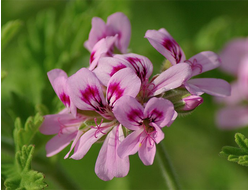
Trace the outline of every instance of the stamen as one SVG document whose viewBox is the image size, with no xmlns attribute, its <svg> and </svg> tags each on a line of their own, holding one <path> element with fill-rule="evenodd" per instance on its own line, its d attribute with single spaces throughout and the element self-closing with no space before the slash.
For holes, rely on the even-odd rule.
<svg viewBox="0 0 250 190">
<path fill-rule="evenodd" d="M 96 139 L 97 137 L 97 133 L 99 132 L 105 135 L 107 133 L 105 133 L 101 131 L 105 128 L 101 127 L 103 120 L 103 118 L 100 123 L 101 124 L 97 124 L 97 118 L 94 118 L 94 120 L 96 127 L 90 126 L 90 128 L 95 129 L 96 129 L 95 134 L 94 135 Z"/>
<path fill-rule="evenodd" d="M 60 125 L 60 129 L 58 133 L 59 138 L 62 133 L 63 135 L 63 128 L 67 127 L 60 121 L 60 117 L 58 118 L 58 122 Z"/>
</svg>

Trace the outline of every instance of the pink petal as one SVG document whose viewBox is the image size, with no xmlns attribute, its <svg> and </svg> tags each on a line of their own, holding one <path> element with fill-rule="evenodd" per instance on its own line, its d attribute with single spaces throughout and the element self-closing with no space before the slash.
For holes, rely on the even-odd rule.
<svg viewBox="0 0 250 190">
<path fill-rule="evenodd" d="M 106 128 L 101 131 L 97 131 L 96 129 L 91 129 L 82 135 L 78 142 L 77 143 L 75 147 L 74 153 L 70 158 L 77 160 L 82 159 L 94 143 L 98 140 L 111 129 L 107 128 Z"/>
<path fill-rule="evenodd" d="M 117 39 L 116 44 L 117 48 L 122 52 L 120 53 L 126 53 L 130 41 L 131 33 L 131 25 L 129 20 L 127 17 L 127 16 L 120 12 L 116 12 L 108 17 L 107 20 L 108 35 L 113 36 L 113 35 L 118 34 L 118 41 Z"/>
<path fill-rule="evenodd" d="M 187 59 L 187 63 L 190 63 L 192 68 L 192 76 L 194 76 L 207 71 L 217 68 L 221 63 L 219 56 L 215 53 L 210 51 L 206 51 L 199 53 L 192 57 L 188 60 Z"/>
<path fill-rule="evenodd" d="M 173 118 L 174 112 L 174 107 L 172 103 L 172 102 L 163 98 L 159 98 L 153 97 L 147 103 L 144 110 L 144 117 L 147 118 L 148 118 L 153 122 L 162 127 L 166 126 L 171 120 Z"/>
<path fill-rule="evenodd" d="M 145 35 L 145 38 L 147 38 L 152 46 L 158 51 L 167 59 L 169 60 L 172 65 L 182 62 L 185 60 L 185 55 L 183 51 L 178 44 L 173 38 L 166 30 L 162 28 L 163 29 L 157 30 L 148 30 Z"/>
<path fill-rule="evenodd" d="M 129 155 L 131 155 L 135 154 L 138 150 L 140 145 L 140 141 L 141 135 L 145 129 L 141 128 L 135 131 L 130 134 L 122 141 L 117 150 L 119 157 L 124 158 Z"/>
<path fill-rule="evenodd" d="M 75 146 L 79 139 L 83 133 L 84 132 L 79 130 L 77 133 L 76 137 L 75 137 L 70 149 L 70 151 L 65 155 L 64 159 L 68 158 L 69 156 L 69 155 Z"/>
<path fill-rule="evenodd" d="M 138 128 L 140 128 L 143 118 L 144 120 L 143 109 L 144 109 L 142 105 L 134 98 L 129 96 L 123 96 L 123 97 L 119 99 L 116 103 L 114 107 L 113 112 L 117 120 L 124 126 L 129 129 L 134 130 L 138 130 Z"/>
<path fill-rule="evenodd" d="M 153 96 L 158 95 L 164 92 L 178 87 L 182 85 L 185 80 L 190 77 L 191 73 L 191 69 L 189 65 L 186 63 L 180 63 L 178 64 L 173 66 L 163 72 L 156 78 L 152 81 L 152 83 L 154 87 L 152 90 L 153 92 Z"/>
<path fill-rule="evenodd" d="M 82 110 L 97 110 L 95 111 L 101 110 L 104 106 L 105 108 L 105 101 L 101 85 L 94 73 L 85 68 L 82 68 L 70 77 L 69 76 L 68 83 L 70 91 L 70 96 L 73 102 L 76 106 L 78 108 Z"/>
<path fill-rule="evenodd" d="M 153 122 L 152 123 L 151 121 L 150 126 L 153 126 L 155 130 L 156 131 L 154 131 L 150 134 L 151 138 L 155 141 L 154 142 L 158 144 L 158 143 L 164 139 L 164 134 L 161 129 L 162 128 Z"/>
<path fill-rule="evenodd" d="M 98 177 L 103 180 L 106 181 L 113 179 L 113 177 L 124 177 L 128 174 L 129 168 L 129 159 L 130 158 L 126 157 L 122 159 L 117 155 L 117 149 L 120 144 L 123 140 L 124 138 L 123 131 L 121 125 L 114 127 L 112 131 L 110 131 L 103 144 L 98 156 L 95 167 L 95 171 Z"/>
<path fill-rule="evenodd" d="M 93 71 L 104 86 L 108 86 L 107 85 L 111 77 L 118 71 L 127 67 L 127 63 L 125 61 L 112 57 L 104 57 L 100 58 L 98 63 L 98 67 Z"/>
<path fill-rule="evenodd" d="M 112 54 L 111 52 L 113 49 L 114 44 L 117 39 L 117 35 L 115 36 L 109 36 L 105 38 L 104 38 L 97 42 L 93 48 L 93 49 L 90 56 L 90 63 L 89 70 L 92 70 L 98 65 L 99 61 L 100 58 L 106 56 L 111 56 Z"/>
<path fill-rule="evenodd" d="M 151 62 L 147 57 L 136 54 L 130 53 L 131 54 L 115 55 L 114 57 L 118 58 L 126 62 L 129 67 L 134 71 L 141 80 L 142 82 L 144 81 L 148 81 L 148 80 L 151 75 L 153 71 L 153 66 Z"/>
<path fill-rule="evenodd" d="M 139 92 L 141 84 L 141 82 L 140 80 L 130 68 L 124 68 L 126 69 L 122 69 L 115 73 L 111 78 L 107 86 L 107 101 L 110 106 L 113 107 L 115 102 L 120 98 L 125 95 L 130 95 L 128 96 L 136 97 Z"/>
<path fill-rule="evenodd" d="M 58 133 L 64 128 L 77 127 L 81 125 L 81 124 L 84 120 L 84 118 L 80 116 L 77 116 L 76 118 L 71 114 L 55 114 L 53 115 L 48 115 L 44 116 L 44 120 L 42 124 L 39 129 L 41 133 L 45 134 L 46 135 L 50 135 Z"/>
<path fill-rule="evenodd" d="M 156 147 L 154 142 L 153 141 L 153 140 L 148 137 L 146 137 L 146 138 L 143 142 L 138 152 L 139 156 L 141 160 L 144 164 L 145 165 L 152 165 L 153 163 L 156 151 Z"/>
<path fill-rule="evenodd" d="M 71 141 L 75 138 L 76 134 L 77 131 L 74 132 L 70 134 L 62 134 L 54 136 L 54 137 L 47 142 L 46 147 L 47 157 L 50 157 L 58 153 L 62 150 L 67 146 L 68 146 Z"/>
<path fill-rule="evenodd" d="M 236 129 L 242 127 L 246 127 L 248 124 L 248 110 L 247 106 L 236 106 L 234 107 L 227 107 L 222 109 L 217 113 L 217 117 L 216 122 L 219 128 L 223 129 L 228 130 Z"/>
<path fill-rule="evenodd" d="M 93 17 L 92 20 L 92 27 L 90 31 L 88 41 L 85 42 L 85 46 L 91 53 L 92 49 L 97 42 L 103 38 L 107 37 L 106 36 L 106 25 L 105 23 L 101 18 L 97 17 Z"/>
<path fill-rule="evenodd" d="M 229 83 L 224 80 L 220 79 L 210 78 L 196 78 L 188 81 L 187 83 L 193 85 L 202 91 L 206 93 L 211 95 L 225 97 L 225 96 L 229 96 L 231 92 L 231 87 Z M 200 94 L 195 94 L 198 95 Z"/>
</svg>

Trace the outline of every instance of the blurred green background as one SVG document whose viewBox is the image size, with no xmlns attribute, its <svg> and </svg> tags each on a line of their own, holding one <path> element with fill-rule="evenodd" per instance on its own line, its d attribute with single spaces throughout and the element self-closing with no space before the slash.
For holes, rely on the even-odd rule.
<svg viewBox="0 0 250 190">
<path fill-rule="evenodd" d="M 28 117 L 36 114 L 38 104 L 46 105 L 49 114 L 57 113 L 63 106 L 56 96 L 47 78 L 47 72 L 52 69 L 57 68 L 63 69 L 70 75 L 82 67 L 88 65 L 89 53 L 83 46 L 91 27 L 91 20 L 93 16 L 98 16 L 105 20 L 111 14 L 118 11 L 125 13 L 129 17 L 132 27 L 132 36 L 129 48 L 131 52 L 141 54 L 148 57 L 154 65 L 154 73 L 158 72 L 164 59 L 162 55 L 154 49 L 144 37 L 145 32 L 149 29 L 155 29 L 166 28 L 180 45 L 188 58 L 204 50 L 209 50 L 219 53 L 226 42 L 236 37 L 248 37 L 248 22 L 247 18 L 248 8 L 248 1 L 173 1 L 115 0 L 93 1 L 89 0 L 73 1 L 63 1 L 1 0 L 1 7 L 2 15 L 1 20 L 2 27 L 10 21 L 16 21 L 8 42 L 2 40 L 2 45 L 1 67 L 2 71 L 1 100 L 1 129 L 2 165 L 13 162 L 14 156 L 13 133 L 15 117 L 20 117 L 23 124 Z M 247 168 L 230 162 L 218 155 L 224 145 L 236 146 L 234 140 L 234 133 L 240 132 L 247 136 L 247 127 L 231 131 L 220 131 L 215 124 L 215 115 L 218 107 L 211 96 L 203 95 L 204 103 L 195 110 L 192 114 L 177 118 L 170 128 L 164 128 L 165 139 L 161 142 L 165 144 L 183 189 L 247 189 L 248 179 L 248 173 Z M 45 152 L 45 143 L 51 138 L 38 133 L 34 141 L 36 151 L 32 163 L 32 168 L 43 173 L 49 189 L 66 189 L 67 183 L 72 183 L 79 189 L 167 189 L 163 179 L 160 168 L 156 159 L 152 166 L 144 166 L 137 155 L 130 156 L 130 171 L 127 177 L 114 179 L 108 182 L 101 181 L 95 174 L 94 169 L 95 163 L 101 144 L 95 144 L 82 160 L 63 159 L 69 148 L 51 158 L 47 158 Z M 216 69 L 201 75 L 207 77 L 224 78 L 230 82 L 234 79 Z"/>
</svg>

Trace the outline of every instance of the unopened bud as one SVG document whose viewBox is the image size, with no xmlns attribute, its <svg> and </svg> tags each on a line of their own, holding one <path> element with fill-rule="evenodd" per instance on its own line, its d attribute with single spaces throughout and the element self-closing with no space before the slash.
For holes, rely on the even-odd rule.
<svg viewBox="0 0 250 190">
<path fill-rule="evenodd" d="M 174 109 L 179 113 L 188 113 L 192 111 L 202 103 L 203 103 L 203 98 L 199 96 L 193 95 L 192 95 L 184 88 L 179 88 L 169 91 L 163 95 L 163 97 L 171 101 L 174 105 Z"/>
</svg>

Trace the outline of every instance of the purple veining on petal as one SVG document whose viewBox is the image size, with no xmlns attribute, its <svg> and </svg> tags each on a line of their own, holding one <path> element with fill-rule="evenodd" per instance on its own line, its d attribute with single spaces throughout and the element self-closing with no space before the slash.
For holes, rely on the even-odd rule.
<svg viewBox="0 0 250 190">
<path fill-rule="evenodd" d="M 146 75 L 147 73 L 145 65 L 142 62 L 142 60 L 136 57 L 127 57 L 126 59 L 132 66 L 135 70 L 138 77 L 143 81 L 147 80 L 146 79 Z M 139 64 L 141 65 L 142 69 L 141 71 Z"/>
<path fill-rule="evenodd" d="M 105 110 L 105 105 L 103 103 L 101 98 L 97 87 L 95 86 L 87 86 L 84 90 L 80 90 L 81 96 L 81 100 L 88 104 L 92 106 L 96 111 L 103 112 L 104 108 Z M 93 103 L 97 103 L 98 104 L 95 104 Z M 94 102 L 93 101 L 94 99 Z"/>
<path fill-rule="evenodd" d="M 120 83 L 119 83 L 113 82 L 115 83 L 110 83 L 109 87 L 108 88 L 108 98 L 107 98 L 109 106 L 111 102 L 111 98 L 114 97 L 115 97 L 115 101 L 112 101 L 112 104 L 122 96 L 124 92 L 124 88 L 123 90 L 120 86 Z"/>
<path fill-rule="evenodd" d="M 90 63 L 92 63 L 94 59 L 95 54 L 96 52 L 94 50 L 92 53 L 91 51 L 90 59 Z"/>
<path fill-rule="evenodd" d="M 68 106 L 69 108 L 70 104 L 70 99 L 68 95 L 67 96 L 64 92 L 59 95 L 60 100 L 64 103 L 66 107 Z"/>
<path fill-rule="evenodd" d="M 202 73 L 203 68 L 201 64 L 198 63 L 196 59 L 194 59 L 192 63 L 190 60 L 185 60 L 184 62 L 188 63 L 190 65 L 193 72 L 198 69 L 200 71 L 198 72 L 199 74 Z"/>
<path fill-rule="evenodd" d="M 125 68 L 127 67 L 123 64 L 119 64 L 121 65 L 118 65 L 114 67 L 113 68 L 111 72 L 110 73 L 110 77 L 114 75 L 112 74 L 114 74 L 118 71 L 124 68 Z"/>
<path fill-rule="evenodd" d="M 138 126 L 142 125 L 143 121 L 142 116 L 143 116 L 143 112 L 141 110 L 137 109 L 133 109 L 129 112 L 131 113 L 128 113 L 127 118 L 128 116 L 128 120 L 134 122 L 138 123 Z M 139 117 L 140 123 L 138 120 Z"/>
<path fill-rule="evenodd" d="M 179 63 L 182 57 L 182 54 L 180 50 L 180 47 L 177 42 L 173 39 L 165 38 L 162 43 L 163 46 L 172 53 L 172 55 L 175 59 L 177 64 L 178 63 Z"/>
<path fill-rule="evenodd" d="M 156 109 L 153 109 L 150 113 L 150 117 L 149 115 L 151 122 L 157 122 L 157 120 L 161 119 L 163 117 L 163 113 L 160 111 Z"/>
</svg>

